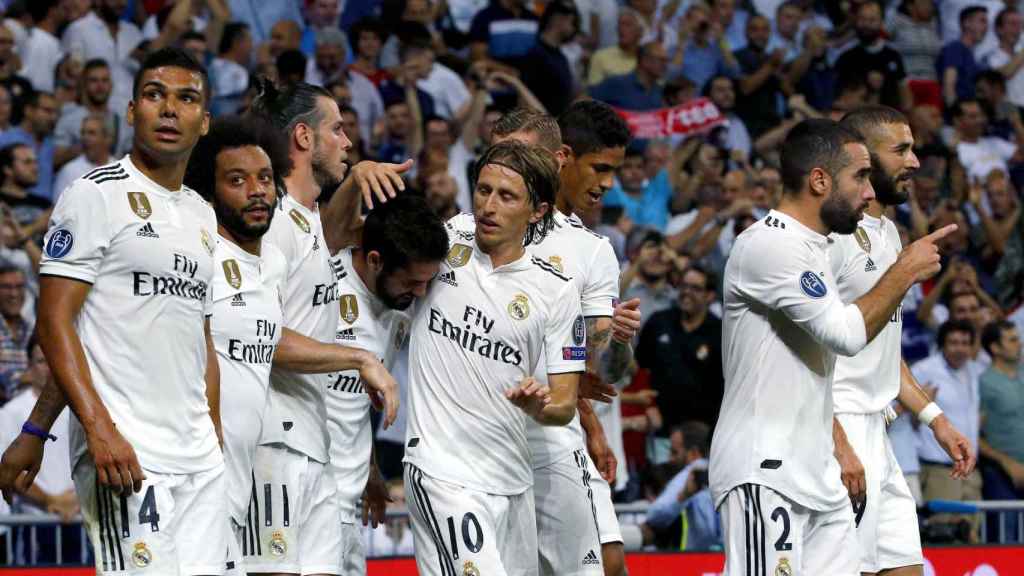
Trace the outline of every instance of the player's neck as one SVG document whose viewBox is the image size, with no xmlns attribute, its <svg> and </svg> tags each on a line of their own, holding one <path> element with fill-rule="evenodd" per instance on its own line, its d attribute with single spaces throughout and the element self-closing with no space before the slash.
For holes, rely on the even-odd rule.
<svg viewBox="0 0 1024 576">
<path fill-rule="evenodd" d="M 235 234 L 218 221 L 218 233 L 224 239 L 234 244 L 246 252 L 257 256 L 261 256 L 262 237 L 253 239 L 247 238 Z"/>
<path fill-rule="evenodd" d="M 1018 364 L 1014 362 L 1004 360 L 994 356 L 992 358 L 992 367 L 999 372 L 1011 378 L 1016 378 L 1018 371 Z"/>
<path fill-rule="evenodd" d="M 170 163 L 162 163 L 136 146 L 132 150 L 129 158 L 134 167 L 152 181 L 169 191 L 175 192 L 181 189 L 188 158 Z"/>
<path fill-rule="evenodd" d="M 556 205 L 557 210 L 567 217 L 572 215 L 575 212 L 569 200 L 567 195 L 561 194 L 556 197 L 555 207 Z"/>
<path fill-rule="evenodd" d="M 492 266 L 495 269 L 508 264 L 517 260 L 523 256 L 525 249 L 521 242 L 510 242 L 500 243 L 490 246 L 481 245 L 478 241 L 478 246 L 482 252 L 488 256 L 491 260 Z"/>
<path fill-rule="evenodd" d="M 321 189 L 313 176 L 311 167 L 307 161 L 306 163 L 296 163 L 296 167 L 289 175 L 283 179 L 289 196 L 312 212 L 315 209 L 317 200 L 321 193 Z"/>
<path fill-rule="evenodd" d="M 870 201 L 868 206 L 865 210 L 865 214 L 866 214 L 874 218 L 879 219 L 883 216 L 885 211 L 885 207 L 881 203 L 876 200 Z"/>
<path fill-rule="evenodd" d="M 775 210 L 787 215 L 808 228 L 824 236 L 828 235 L 830 231 L 820 217 L 820 206 L 814 203 L 804 202 L 799 199 L 784 193 Z"/>
</svg>

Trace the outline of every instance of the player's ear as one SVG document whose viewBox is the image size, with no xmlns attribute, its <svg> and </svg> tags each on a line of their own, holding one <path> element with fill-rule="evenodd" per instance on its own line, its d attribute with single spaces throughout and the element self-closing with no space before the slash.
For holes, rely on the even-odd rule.
<svg viewBox="0 0 1024 576">
<path fill-rule="evenodd" d="M 298 122 L 293 130 L 293 142 L 300 151 L 311 150 L 313 143 L 313 135 L 311 127 L 303 122 Z"/>
<path fill-rule="evenodd" d="M 375 276 L 379 274 L 383 270 L 384 264 L 381 254 L 378 251 L 372 250 L 366 254 L 366 260 L 369 267 Z"/>
<path fill-rule="evenodd" d="M 533 211 L 530 217 L 530 224 L 534 224 L 542 220 L 546 213 L 549 211 L 550 207 L 547 202 L 543 202 L 533 208 Z"/>
<path fill-rule="evenodd" d="M 832 187 L 832 177 L 821 167 L 816 167 L 811 169 L 808 179 L 809 188 L 813 196 L 826 196 Z"/>
<path fill-rule="evenodd" d="M 128 104 L 126 119 L 127 123 L 130 127 L 134 127 L 134 120 L 135 102 L 133 98 Z"/>
</svg>

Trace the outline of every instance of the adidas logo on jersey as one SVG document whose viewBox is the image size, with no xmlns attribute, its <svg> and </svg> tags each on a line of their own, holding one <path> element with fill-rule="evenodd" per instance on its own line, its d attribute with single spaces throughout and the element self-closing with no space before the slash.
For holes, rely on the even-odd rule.
<svg viewBox="0 0 1024 576">
<path fill-rule="evenodd" d="M 590 550 L 583 559 L 582 564 L 585 565 L 599 565 L 600 561 L 596 555 L 593 550 Z"/>
<path fill-rule="evenodd" d="M 867 272 L 875 271 L 877 268 L 876 264 L 875 264 L 871 258 L 868 258 L 864 271 Z"/>
<path fill-rule="evenodd" d="M 231 305 L 233 306 L 242 307 L 246 306 L 242 293 L 238 293 L 232 298 Z"/>
<path fill-rule="evenodd" d="M 341 330 L 336 333 L 336 339 L 341 340 L 355 340 L 356 338 L 353 329 L 349 328 L 350 329 Z"/>
<path fill-rule="evenodd" d="M 440 275 L 439 280 L 454 287 L 458 286 L 455 276 L 454 269 Z"/>
<path fill-rule="evenodd" d="M 160 238 L 159 234 L 155 231 L 151 223 L 145 223 L 137 232 L 137 237 Z"/>
</svg>

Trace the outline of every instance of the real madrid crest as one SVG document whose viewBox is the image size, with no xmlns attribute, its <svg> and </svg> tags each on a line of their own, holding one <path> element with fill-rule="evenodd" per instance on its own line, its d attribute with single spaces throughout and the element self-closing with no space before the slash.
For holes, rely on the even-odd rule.
<svg viewBox="0 0 1024 576">
<path fill-rule="evenodd" d="M 310 226 L 307 220 L 297 209 L 293 208 L 289 213 L 289 215 L 296 225 L 306 233 L 310 233 Z"/>
<path fill-rule="evenodd" d="M 463 576 L 481 576 L 480 570 L 476 567 L 472 561 L 464 561 L 463 570 Z"/>
<path fill-rule="evenodd" d="M 450 249 L 446 258 L 447 262 L 451 268 L 456 268 L 465 265 L 469 260 L 472 253 L 472 249 L 470 246 L 463 244 L 454 244 Z"/>
<path fill-rule="evenodd" d="M 149 566 L 152 562 L 153 558 L 152 554 L 144 542 L 135 543 L 131 557 L 134 565 L 139 568 L 143 568 Z"/>
<path fill-rule="evenodd" d="M 201 228 L 201 241 L 204 247 L 211 256 L 213 255 L 214 251 L 213 239 L 209 233 L 205 228 Z"/>
<path fill-rule="evenodd" d="M 240 288 L 242 283 L 242 279 L 239 267 L 237 261 L 233 259 L 229 259 L 222 262 L 222 266 L 225 278 L 229 285 L 236 290 Z"/>
<path fill-rule="evenodd" d="M 564 273 L 564 268 L 561 257 L 556 255 L 551 255 L 548 260 L 549 264 L 553 267 L 560 273 Z"/>
<path fill-rule="evenodd" d="M 354 294 L 345 294 L 340 297 L 339 302 L 341 319 L 351 325 L 359 318 L 359 311 L 358 300 Z"/>
<path fill-rule="evenodd" d="M 521 293 L 515 295 L 513 299 L 508 306 L 508 312 L 511 317 L 516 320 L 525 320 L 529 315 L 529 302 L 527 296 Z"/>
<path fill-rule="evenodd" d="M 143 219 L 148 219 L 152 214 L 152 208 L 147 196 L 144 192 L 128 192 L 127 197 L 132 211 L 138 216 Z"/>
<path fill-rule="evenodd" d="M 862 227 L 858 227 L 854 233 L 854 236 L 858 244 L 864 252 L 871 253 L 871 244 L 870 239 L 865 231 Z"/>
<path fill-rule="evenodd" d="M 789 563 L 788 558 L 782 557 L 784 558 L 780 558 L 777 566 L 774 572 L 775 576 L 793 576 L 793 570 Z"/>
<path fill-rule="evenodd" d="M 273 556 L 284 556 L 287 552 L 287 545 L 283 533 L 280 531 L 273 531 L 270 542 L 270 551 Z"/>
</svg>

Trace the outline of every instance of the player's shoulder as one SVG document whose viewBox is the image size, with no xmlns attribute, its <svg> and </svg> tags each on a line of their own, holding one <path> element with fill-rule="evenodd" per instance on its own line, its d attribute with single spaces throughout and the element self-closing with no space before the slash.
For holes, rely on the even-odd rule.
<svg viewBox="0 0 1024 576">
<path fill-rule="evenodd" d="M 463 212 L 448 219 L 445 223 L 445 228 L 448 233 L 450 239 L 468 241 L 472 241 L 475 237 L 475 218 L 471 213 Z"/>
<path fill-rule="evenodd" d="M 105 192 L 120 191 L 131 177 L 124 165 L 124 160 L 121 160 L 97 167 L 91 170 L 76 180 L 72 186 L 84 187 L 98 189 Z"/>
<path fill-rule="evenodd" d="M 778 258 L 785 256 L 789 248 L 797 247 L 805 243 L 806 238 L 802 232 L 794 227 L 791 223 L 770 213 L 752 224 L 738 235 L 734 243 L 733 251 L 738 247 L 744 252 L 762 257 Z"/>
<path fill-rule="evenodd" d="M 575 234 L 579 236 L 587 238 L 594 242 L 607 241 L 606 237 L 594 231 L 588 227 L 574 214 L 559 220 L 558 224 L 564 226 Z"/>
<path fill-rule="evenodd" d="M 566 284 L 571 282 L 572 278 L 565 274 L 554 265 L 549 262 L 542 259 L 535 255 L 529 254 L 531 269 L 534 273 L 534 276 L 547 286 L 550 286 L 559 291 L 563 289 Z"/>
</svg>

